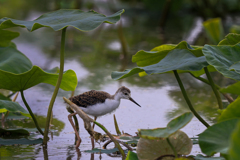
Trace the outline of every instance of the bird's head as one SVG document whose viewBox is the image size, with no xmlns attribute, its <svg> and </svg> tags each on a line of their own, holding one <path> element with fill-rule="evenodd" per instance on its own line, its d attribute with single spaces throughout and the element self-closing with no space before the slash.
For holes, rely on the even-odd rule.
<svg viewBox="0 0 240 160">
<path fill-rule="evenodd" d="M 121 87 L 117 90 L 116 95 L 120 96 L 119 97 L 119 98 L 126 99 L 130 100 L 131 101 L 140 107 L 141 107 L 136 101 L 131 98 L 131 91 L 127 88 L 124 86 Z"/>
</svg>

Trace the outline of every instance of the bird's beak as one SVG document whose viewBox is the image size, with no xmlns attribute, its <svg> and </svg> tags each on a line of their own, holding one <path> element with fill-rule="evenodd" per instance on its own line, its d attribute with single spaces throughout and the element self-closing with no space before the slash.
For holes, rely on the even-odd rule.
<svg viewBox="0 0 240 160">
<path fill-rule="evenodd" d="M 129 100 L 131 101 L 140 107 L 141 107 L 139 104 L 130 97 Z"/>
</svg>

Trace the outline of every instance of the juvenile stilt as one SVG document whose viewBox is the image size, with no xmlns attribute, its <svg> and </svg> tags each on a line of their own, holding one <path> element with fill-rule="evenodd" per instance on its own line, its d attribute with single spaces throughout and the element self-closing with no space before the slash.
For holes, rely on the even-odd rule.
<svg viewBox="0 0 240 160">
<path fill-rule="evenodd" d="M 75 96 L 69 98 L 69 100 L 81 108 L 85 113 L 89 115 L 94 116 L 94 120 L 96 121 L 97 117 L 110 113 L 117 109 L 119 106 L 121 98 L 122 99 L 127 99 L 131 101 L 140 107 L 142 107 L 140 105 L 131 98 L 131 91 L 127 88 L 123 86 L 118 89 L 114 95 L 110 95 L 109 93 L 102 91 L 90 90 L 92 91 L 85 92 L 79 95 Z M 77 132 L 72 120 L 73 119 L 69 120 L 73 127 L 75 132 L 78 136 L 79 141 L 79 145 L 75 147 L 79 147 L 81 140 Z M 92 142 L 94 142 L 94 139 L 92 136 Z M 95 125 L 95 123 L 94 122 L 93 125 L 93 129 Z M 68 111 L 70 109 L 69 105 L 68 107 Z M 94 143 L 93 143 L 92 147 L 94 148 Z M 77 113 L 73 114 L 74 115 Z"/>
</svg>

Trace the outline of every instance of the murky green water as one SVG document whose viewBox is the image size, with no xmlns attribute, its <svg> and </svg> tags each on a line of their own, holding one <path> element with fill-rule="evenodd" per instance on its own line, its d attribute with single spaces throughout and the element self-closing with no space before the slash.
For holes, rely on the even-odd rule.
<svg viewBox="0 0 240 160">
<path fill-rule="evenodd" d="M 123 35 L 126 39 L 128 56 L 126 66 L 122 66 L 123 62 L 121 58 L 121 46 L 118 35 L 116 25 L 104 25 L 96 30 L 88 33 L 83 33 L 72 28 L 68 28 L 67 35 L 65 63 L 65 70 L 72 69 L 76 72 L 79 82 L 75 92 L 77 94 L 93 89 L 98 90 L 104 90 L 114 95 L 119 86 L 123 85 L 131 89 L 132 96 L 142 107 L 140 108 L 131 102 L 126 100 L 122 100 L 119 108 L 114 112 L 119 124 L 120 130 L 133 135 L 140 129 L 162 127 L 166 126 L 169 120 L 189 110 L 183 98 L 173 74 L 167 74 L 142 77 L 134 76 L 122 81 L 115 81 L 110 78 L 111 72 L 124 68 L 130 68 L 134 66 L 131 62 L 131 56 L 141 49 L 148 50 L 163 43 L 177 43 L 182 40 L 182 36 L 171 36 L 171 30 L 164 36 L 169 36 L 166 42 L 163 41 L 157 27 L 140 25 L 140 20 L 133 18 L 127 18 L 128 14 L 126 11 L 126 17 L 123 16 Z M 107 154 L 91 154 L 83 151 L 91 150 L 91 145 L 89 135 L 84 129 L 82 120 L 79 117 L 80 127 L 80 135 L 83 141 L 78 151 L 75 149 L 74 144 L 75 136 L 72 128 L 68 120 L 68 113 L 63 102 L 62 97 L 69 97 L 72 93 L 60 90 L 53 109 L 53 125 L 47 150 L 44 150 L 41 145 L 1 146 L 1 159 L 58 159 L 114 159 Z M 31 33 L 28 32 L 24 29 L 20 29 L 21 36 L 15 40 L 19 50 L 25 54 L 34 64 L 46 69 L 50 69 L 59 65 L 59 56 L 60 32 L 55 33 L 49 29 L 40 29 Z M 210 87 L 194 79 L 189 74 L 180 74 L 182 79 L 188 93 L 197 111 L 210 123 L 215 119 L 217 111 L 216 101 L 214 96 Z M 37 116 L 41 127 L 44 128 L 45 120 L 49 103 L 54 87 L 46 84 L 41 84 L 24 91 L 27 100 L 33 111 Z M 202 132 L 205 128 L 195 117 L 183 130 L 189 137 L 193 137 Z M 98 118 L 98 122 L 104 125 L 111 133 L 115 134 L 113 118 L 113 113 L 102 117 Z M 5 125 L 10 128 L 16 128 L 24 126 L 24 128 L 34 128 L 32 121 L 23 121 L 23 122 L 8 120 Z M 29 10 L 26 19 L 32 19 L 37 17 L 42 14 L 33 10 Z M 220 75 L 216 75 L 215 80 L 222 84 L 226 83 Z M 196 155 L 201 151 L 197 146 L 193 146 L 192 154 Z M 35 138 L 43 137 L 33 131 L 30 137 Z M 24 105 L 20 97 L 17 100 L 23 107 Z M 96 148 L 100 148 L 104 143 L 96 144 Z M 96 127 L 96 131 L 103 133 L 100 129 Z M 179 33 L 178 29 L 175 33 Z"/>
</svg>

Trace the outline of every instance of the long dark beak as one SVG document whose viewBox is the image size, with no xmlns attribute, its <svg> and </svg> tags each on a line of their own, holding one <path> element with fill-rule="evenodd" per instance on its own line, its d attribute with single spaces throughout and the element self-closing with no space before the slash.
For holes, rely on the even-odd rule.
<svg viewBox="0 0 240 160">
<path fill-rule="evenodd" d="M 139 104 L 130 97 L 129 100 L 131 101 L 140 107 L 141 107 Z"/>
</svg>

